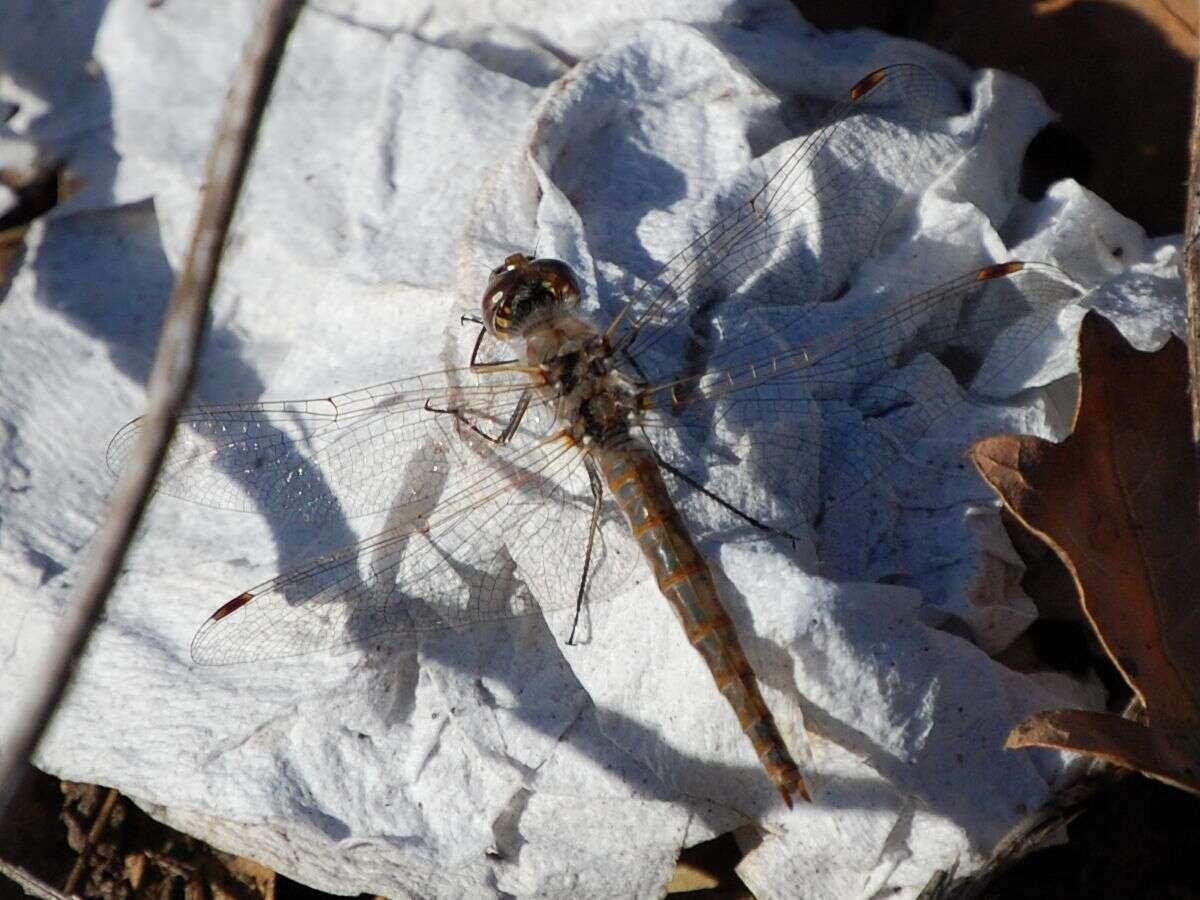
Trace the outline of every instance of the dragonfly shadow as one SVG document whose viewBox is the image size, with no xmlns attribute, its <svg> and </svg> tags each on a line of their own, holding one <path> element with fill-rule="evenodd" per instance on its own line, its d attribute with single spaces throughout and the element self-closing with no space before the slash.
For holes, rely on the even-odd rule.
<svg viewBox="0 0 1200 900">
<path fill-rule="evenodd" d="M 412 527 L 414 522 L 426 521 L 437 506 L 447 485 L 449 466 L 427 441 L 416 452 L 404 470 L 382 533 L 396 533 L 396 542 L 375 546 L 366 562 L 369 575 L 344 591 L 344 598 L 333 602 L 346 604 L 344 645 L 375 652 L 387 645 L 391 651 L 415 650 L 417 635 L 453 618 L 422 597 L 402 592 L 397 578 L 410 551 L 427 539 L 421 529 Z M 401 693 L 401 700 L 411 700 L 411 694 Z M 415 691 L 414 671 L 409 687 Z M 418 498 L 415 503 L 405 499 Z"/>
<path fill-rule="evenodd" d="M 406 645 L 425 632 L 451 631 L 473 624 L 499 629 L 505 620 L 536 616 L 540 607 L 503 538 L 477 531 L 473 547 L 454 528 L 425 530 L 413 525 L 428 520 L 437 509 L 455 470 L 443 453 L 438 453 L 431 441 L 418 446 L 403 474 L 382 533 L 399 536 L 393 541 L 376 548 L 367 562 L 368 577 L 345 593 L 352 607 L 345 617 L 348 644 L 370 649 L 397 640 Z M 454 584 L 452 592 L 441 591 L 447 602 L 441 607 L 435 600 L 402 590 L 408 553 L 426 554 L 421 563 L 425 571 L 438 570 Z M 529 471 L 515 489 L 548 498 L 552 493 L 550 482 L 541 474 Z M 461 550 L 476 551 L 487 547 L 488 567 L 474 562 Z M 477 444 L 475 461 L 488 460 L 489 446 Z M 581 502 L 575 512 L 581 516 L 589 515 L 589 507 Z M 592 565 L 604 563 L 602 548 Z M 491 460 L 500 472 L 503 459 Z M 444 544 L 456 541 L 459 552 Z M 368 611 L 360 614 L 353 605 L 365 607 Z M 404 501 L 412 496 L 420 498 L 418 503 Z"/>
<path fill-rule="evenodd" d="M 403 612 L 392 613 L 387 621 L 368 615 L 346 617 L 350 644 L 366 650 L 365 665 L 387 680 L 388 689 L 371 692 L 371 702 L 384 722 L 392 727 L 408 719 L 415 707 L 419 671 L 430 674 L 463 733 L 490 754 L 507 745 L 503 731 L 506 719 L 569 745 L 603 770 L 620 773 L 639 797 L 667 802 L 680 799 L 679 791 L 659 779 L 605 734 L 619 734 L 631 746 L 654 746 L 652 754 L 667 772 L 702 770 L 716 783 L 764 778 L 757 766 L 731 766 L 702 761 L 672 750 L 656 732 L 621 713 L 596 707 L 572 671 L 560 648 L 566 636 L 554 634 L 541 614 L 507 617 L 463 627 L 434 627 L 431 623 L 454 618 L 455 609 L 443 611 L 424 597 L 403 596 Z M 431 540 L 432 549 L 470 595 L 470 605 L 538 611 L 511 555 L 501 554 L 494 569 L 471 565 Z M 441 479 L 426 501 L 433 510 L 446 484 L 448 468 L 440 465 L 435 473 L 411 468 L 405 472 L 400 495 L 414 482 L 428 486 L 430 478 Z M 518 848 L 519 797 L 497 821 L 497 848 Z M 715 830 L 730 827 L 730 811 L 696 796 L 696 813 Z M 747 822 L 757 821 L 773 801 L 774 793 L 767 788 L 737 812 Z M 367 560 L 368 572 L 393 571 L 398 559 L 390 552 L 386 560 Z M 416 552 L 427 536 L 416 534 L 403 552 Z M 412 510 L 393 514 L 388 525 L 403 525 Z M 536 772 L 516 754 L 512 762 L 533 778 Z M 510 595 L 497 604 L 496 590 Z"/>
<path fill-rule="evenodd" d="M 704 760 L 674 749 L 660 733 L 625 714 L 595 704 L 574 674 L 561 651 L 561 641 L 541 617 L 529 616 L 481 627 L 431 633 L 420 641 L 420 667 L 431 673 L 460 729 L 486 753 L 504 752 L 510 741 L 525 747 L 518 734 L 521 726 L 540 733 L 557 743 L 569 744 L 568 753 L 579 754 L 599 770 L 619 776 L 635 798 L 667 802 L 692 800 L 692 810 L 708 827 L 718 831 L 759 821 L 778 801 L 758 765 L 739 766 Z M 763 790 L 738 795 L 736 807 L 702 795 L 688 797 L 656 775 L 608 735 L 618 735 L 625 745 L 646 748 L 662 772 L 703 772 L 705 780 L 725 788 L 713 788 L 712 797 L 729 796 L 729 784 L 763 783 Z M 509 807 L 495 822 L 499 855 L 511 861 L 522 843 L 519 837 L 520 798 L 516 795 Z M 403 690 L 415 691 L 416 653 L 405 652 L 387 659 L 387 667 L 395 666 Z M 412 712 L 415 698 L 411 696 L 380 710 L 392 726 Z M 541 760 L 527 760 L 515 750 L 509 761 L 535 785 Z M 456 673 L 456 677 L 438 674 L 440 670 Z M 519 731 L 505 735 L 505 727 Z"/>
<path fill-rule="evenodd" d="M 150 201 L 113 209 L 81 212 L 55 220 L 47 229 L 36 260 L 38 300 L 105 344 L 116 370 L 135 382 L 146 384 L 175 277 L 163 249 L 158 221 Z M 247 347 L 233 331 L 215 327 L 209 334 L 195 392 L 200 395 L 224 393 L 220 386 L 231 382 L 250 395 L 259 395 L 265 387 L 255 368 L 247 360 Z M 315 532 L 273 514 L 265 500 L 258 508 L 271 529 L 281 567 L 286 567 L 310 552 Z M 331 515 L 321 524 L 321 538 L 336 544 L 349 543 L 354 537 L 344 516 Z M 310 479 L 313 501 L 336 510 L 336 500 L 325 481 L 315 471 Z M 236 483 L 246 483 L 256 474 L 241 467 L 226 466 L 222 472 Z M 260 436 L 267 440 L 274 432 L 263 429 Z"/>
</svg>

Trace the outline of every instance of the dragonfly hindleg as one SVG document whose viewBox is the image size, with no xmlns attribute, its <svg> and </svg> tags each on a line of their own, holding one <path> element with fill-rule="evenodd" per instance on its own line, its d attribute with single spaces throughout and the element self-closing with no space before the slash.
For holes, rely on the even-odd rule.
<svg viewBox="0 0 1200 900">
<path fill-rule="evenodd" d="M 584 463 L 588 473 L 594 500 L 582 573 L 576 603 L 575 615 L 567 644 L 574 645 L 574 639 L 582 608 L 593 549 L 595 536 L 598 528 L 599 518 L 603 496 L 603 483 L 600 475 L 591 457 L 584 456 Z"/>
<path fill-rule="evenodd" d="M 524 415 L 528 408 L 530 400 L 529 390 L 524 390 L 503 431 L 497 436 L 490 435 L 480 428 L 459 408 L 442 408 L 434 407 L 427 399 L 424 405 L 424 410 L 437 414 L 452 415 L 463 425 L 469 428 L 476 434 L 492 443 L 499 444 L 506 444 L 516 432 Z"/>
<path fill-rule="evenodd" d="M 760 521 L 700 483 L 694 478 L 671 464 L 661 457 L 655 449 L 651 447 L 652 452 L 659 466 L 683 482 L 706 496 L 722 507 L 745 521 L 752 526 L 768 534 L 785 538 L 794 542 L 801 541 L 799 537 L 784 529 L 774 527 Z"/>
</svg>

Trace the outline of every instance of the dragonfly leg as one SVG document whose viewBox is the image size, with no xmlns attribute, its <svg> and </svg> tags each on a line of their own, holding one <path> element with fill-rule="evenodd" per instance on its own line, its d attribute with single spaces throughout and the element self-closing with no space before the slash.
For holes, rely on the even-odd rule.
<svg viewBox="0 0 1200 900">
<path fill-rule="evenodd" d="M 499 443 L 507 443 L 515 433 L 530 403 L 530 392 L 526 388 L 522 393 L 512 415 L 509 420 L 499 439 Z"/>
<path fill-rule="evenodd" d="M 510 367 L 519 362 L 515 359 L 486 362 L 478 362 L 477 357 L 487 329 L 481 327 L 472 352 L 469 365 L 473 371 L 492 370 L 502 367 Z M 481 320 L 474 317 L 462 316 L 460 320 L 460 324 L 470 321 L 481 324 Z"/>
<path fill-rule="evenodd" d="M 659 466 L 694 489 L 700 492 L 727 510 L 761 531 L 797 542 L 801 540 L 799 537 L 784 529 L 776 528 L 761 522 L 732 503 L 702 485 L 695 479 L 664 460 L 651 445 L 651 451 Z"/>
<path fill-rule="evenodd" d="M 567 641 L 567 645 L 573 645 L 583 603 L 595 537 L 597 531 L 603 495 L 603 482 L 590 456 L 585 456 L 584 461 L 589 477 L 594 500 L 592 515 L 589 530 L 584 565 L 577 597 L 575 614 L 570 634 Z"/>
<path fill-rule="evenodd" d="M 477 435 L 495 444 L 506 444 L 515 433 L 530 403 L 529 390 L 524 390 L 507 424 L 499 436 L 490 435 L 473 423 L 467 415 L 457 408 L 442 408 L 434 407 L 427 399 L 424 405 L 425 410 L 432 413 L 452 415 L 463 425 L 469 428 Z"/>
</svg>

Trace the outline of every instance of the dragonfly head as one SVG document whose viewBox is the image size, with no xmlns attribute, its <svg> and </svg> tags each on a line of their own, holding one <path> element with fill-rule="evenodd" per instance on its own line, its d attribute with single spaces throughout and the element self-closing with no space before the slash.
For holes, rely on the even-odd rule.
<svg viewBox="0 0 1200 900">
<path fill-rule="evenodd" d="M 484 325 L 493 336 L 500 340 L 508 340 L 522 336 L 531 325 L 550 317 L 563 309 L 577 306 L 580 298 L 579 286 L 569 266 L 562 261 L 546 258 L 535 259 L 517 252 L 507 257 L 502 265 L 492 271 L 482 299 L 482 316 Z"/>
</svg>

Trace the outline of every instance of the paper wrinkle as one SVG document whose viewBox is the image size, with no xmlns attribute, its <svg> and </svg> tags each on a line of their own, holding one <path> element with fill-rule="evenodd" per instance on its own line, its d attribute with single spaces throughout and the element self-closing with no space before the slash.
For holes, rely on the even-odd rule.
<svg viewBox="0 0 1200 900">
<path fill-rule="evenodd" d="M 71 695 L 39 751 L 38 765 L 65 777 L 115 785 L 166 822 L 323 889 L 421 897 L 650 895 L 663 889 L 680 846 L 751 824 L 766 835 L 739 870 L 758 897 L 792 896 L 798 883 L 817 896 L 916 895 L 934 869 L 978 867 L 997 838 L 1045 799 L 1064 769 L 1062 755 L 1000 750 L 1006 729 L 1038 709 L 1099 705 L 1097 686 L 1015 673 L 989 658 L 1027 627 L 1033 613 L 991 496 L 961 457 L 966 444 L 990 431 L 1023 430 L 1061 437 L 1069 420 L 1077 311 L 1063 317 L 992 406 L 942 420 L 889 473 L 788 546 L 700 537 L 767 701 L 818 802 L 785 812 L 709 675 L 647 577 L 584 612 L 584 643 L 565 646 L 572 610 L 388 647 L 221 669 L 191 667 L 187 642 L 219 602 L 314 552 L 366 536 L 381 520 L 336 518 L 318 533 L 157 498 Z M 1059 264 L 1140 347 L 1183 329 L 1177 241 L 1155 241 L 1075 182 L 1058 182 L 1037 202 L 1016 194 L 1021 153 L 1050 115 L 1034 88 L 1002 72 L 975 72 L 932 50 L 865 31 L 823 36 L 806 27 L 785 3 L 607 3 L 588 10 L 525 1 L 499 11 L 461 3 L 408 6 L 346 0 L 307 10 L 289 49 L 222 274 L 196 397 L 209 401 L 322 395 L 466 361 L 476 334 L 456 317 L 476 309 L 488 270 L 515 249 L 562 257 L 577 269 L 588 309 L 604 322 L 634 287 L 855 82 L 877 66 L 918 61 L 946 78 L 946 96 L 924 169 L 840 303 L 811 318 L 817 332 L 978 266 L 1015 257 Z M 29 230 L 25 256 L 0 307 L 0 610 L 19 630 L 3 644 L 5 696 L 18 696 L 50 640 L 111 486 L 102 455 L 111 433 L 141 410 L 154 343 L 197 201 L 207 145 L 255 5 L 244 0 L 215 22 L 196 7 L 114 0 L 45 35 L 33 28 L 35 3 L 16 8 L 0 56 L 20 64 L 0 96 L 22 108 L 0 137 L 0 161 L 26 158 L 35 144 L 83 179 L 83 190 Z M 732 496 L 762 497 L 766 487 L 735 464 L 742 434 L 733 418 L 718 433 L 734 449 L 708 467 L 712 486 Z M 929 357 L 883 377 L 914 392 L 949 389 L 947 371 Z M 34 79 L 31 46 L 80 64 Z M 94 55 L 100 69 L 86 84 L 66 74 Z M 834 478 L 838 459 L 817 456 L 806 471 Z M 714 513 L 695 495 L 680 505 L 696 521 Z M 817 481 L 791 486 L 789 499 L 809 503 Z"/>
</svg>

